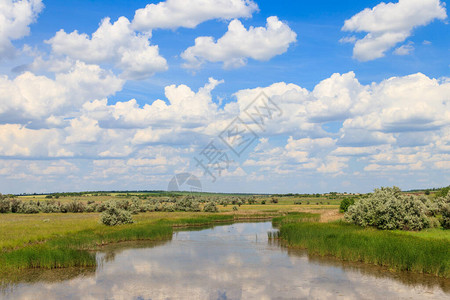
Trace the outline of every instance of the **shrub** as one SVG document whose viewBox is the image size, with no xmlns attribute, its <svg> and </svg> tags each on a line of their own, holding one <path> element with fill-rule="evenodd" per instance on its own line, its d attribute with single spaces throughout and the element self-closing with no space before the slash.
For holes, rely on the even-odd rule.
<svg viewBox="0 0 450 300">
<path fill-rule="evenodd" d="M 437 198 L 442 197 L 446 197 L 450 191 L 450 186 L 443 188 L 441 188 L 435 195 Z"/>
<path fill-rule="evenodd" d="M 106 202 L 101 202 L 97 204 L 96 209 L 97 212 L 102 212 L 106 210 L 107 208 Z"/>
<path fill-rule="evenodd" d="M 181 199 L 177 200 L 175 204 L 174 209 L 177 211 L 182 211 L 197 212 L 201 211 L 199 203 L 193 196 L 186 196 Z"/>
<path fill-rule="evenodd" d="M 18 213 L 20 210 L 21 202 L 15 199 L 12 199 L 10 202 L 10 208 L 12 213 Z"/>
<path fill-rule="evenodd" d="M 233 211 L 238 211 L 238 207 L 237 206 L 233 206 L 232 210 L 233 208 Z"/>
<path fill-rule="evenodd" d="M 61 212 L 68 213 L 66 212 L 75 213 L 81 213 L 85 211 L 85 207 L 83 203 L 78 201 L 70 201 L 72 202 L 68 202 L 61 205 Z"/>
<path fill-rule="evenodd" d="M 294 200 L 294 204 L 302 205 L 300 204 L 302 204 L 302 201 L 300 200 Z"/>
<path fill-rule="evenodd" d="M 211 202 L 209 202 L 204 205 L 203 210 L 205 212 L 218 212 L 218 209 L 215 203 Z"/>
<path fill-rule="evenodd" d="M 345 220 L 361 226 L 373 226 L 380 229 L 391 230 L 397 229 L 404 230 L 420 230 L 429 227 L 430 222 L 427 216 L 428 211 L 426 206 L 418 197 L 402 195 L 400 189 L 396 187 L 383 187 L 380 189 L 375 189 L 374 193 L 367 198 L 361 199 L 353 205 L 349 206 L 347 213 L 345 215 Z"/>
<path fill-rule="evenodd" d="M 450 229 L 450 192 L 449 192 L 446 197 L 439 198 L 437 201 L 437 205 L 442 218 L 440 220 L 441 226 L 445 229 Z"/>
<path fill-rule="evenodd" d="M 168 212 L 174 212 L 175 210 L 175 205 L 171 203 L 164 202 L 161 206 L 160 209 L 161 211 Z"/>
<path fill-rule="evenodd" d="M 88 202 L 85 208 L 85 212 L 96 212 L 97 210 L 98 204 L 93 201 L 88 201 Z"/>
<path fill-rule="evenodd" d="M 266 203 L 265 199 L 264 201 L 263 199 L 261 202 L 262 205 L 265 205 Z"/>
<path fill-rule="evenodd" d="M 137 197 L 133 197 L 131 201 L 130 208 L 129 206 L 129 211 L 133 214 L 139 214 L 137 213 L 141 212 L 141 208 L 144 209 L 144 208 L 141 203 L 141 202 Z"/>
<path fill-rule="evenodd" d="M 341 202 L 339 211 L 342 213 L 347 212 L 349 206 L 354 204 L 355 202 L 353 198 L 344 198 Z"/>
<path fill-rule="evenodd" d="M 39 208 L 35 202 L 31 201 L 27 202 L 22 202 L 21 204 L 18 212 L 26 214 L 30 214 L 39 213 Z"/>
<path fill-rule="evenodd" d="M 105 225 L 110 226 L 114 226 L 124 224 L 128 224 L 133 223 L 133 220 L 130 212 L 124 210 L 119 208 L 115 201 L 109 201 L 106 205 L 106 210 L 101 213 L 100 218 L 100 222 Z"/>
<path fill-rule="evenodd" d="M 10 200 L 0 195 L 0 213 L 6 213 L 10 211 Z"/>
<path fill-rule="evenodd" d="M 45 201 L 40 204 L 40 210 L 45 213 L 53 213 L 60 212 L 60 208 L 56 203 L 55 201 Z"/>
<path fill-rule="evenodd" d="M 274 204 L 278 203 L 278 199 L 274 197 L 271 198 L 271 203 L 275 203 Z"/>
</svg>

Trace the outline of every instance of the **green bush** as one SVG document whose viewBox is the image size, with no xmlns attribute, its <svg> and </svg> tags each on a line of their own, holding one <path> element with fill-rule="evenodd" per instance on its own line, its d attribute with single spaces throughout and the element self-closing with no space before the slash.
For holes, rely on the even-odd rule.
<svg viewBox="0 0 450 300">
<path fill-rule="evenodd" d="M 214 213 L 219 211 L 215 203 L 213 202 L 209 202 L 204 205 L 203 210 L 205 212 L 212 212 Z"/>
<path fill-rule="evenodd" d="M 133 220 L 130 212 L 124 210 L 118 207 L 117 203 L 114 201 L 109 201 L 106 205 L 106 210 L 101 213 L 100 218 L 100 222 L 105 225 L 110 226 L 114 226 L 124 224 L 128 224 L 133 223 Z"/>
<path fill-rule="evenodd" d="M 349 206 L 354 204 L 355 202 L 353 198 L 344 198 L 341 202 L 339 211 L 342 213 L 347 212 Z"/>
<path fill-rule="evenodd" d="M 10 200 L 6 198 L 4 198 L 0 193 L 0 213 L 8 213 L 10 210 Z"/>
<path fill-rule="evenodd" d="M 15 199 L 12 199 L 10 202 L 10 209 L 12 213 L 18 213 L 20 210 L 21 202 Z"/>
<path fill-rule="evenodd" d="M 181 199 L 177 200 L 175 204 L 174 209 L 177 211 L 198 212 L 202 210 L 201 209 L 198 201 L 196 201 L 195 197 L 191 196 L 186 196 Z"/>
<path fill-rule="evenodd" d="M 60 212 L 60 208 L 59 205 L 57 205 L 55 201 L 45 201 L 41 203 L 39 207 L 40 207 L 40 211 L 44 212 L 45 213 L 55 213 Z"/>
<path fill-rule="evenodd" d="M 233 211 L 238 211 L 238 207 L 236 206 L 234 206 L 232 207 Z"/>
<path fill-rule="evenodd" d="M 85 206 L 82 202 L 76 201 L 72 201 L 70 202 L 69 202 L 62 204 L 60 208 L 61 212 L 65 213 L 69 212 L 70 213 L 81 213 L 85 211 Z"/>
<path fill-rule="evenodd" d="M 31 201 L 27 202 L 22 202 L 19 208 L 18 212 L 26 214 L 30 214 L 39 213 L 39 208 L 35 202 Z"/>
<path fill-rule="evenodd" d="M 430 226 L 430 221 L 427 216 L 428 210 L 425 204 L 418 197 L 410 195 L 403 195 L 398 187 L 383 187 L 379 189 L 375 189 L 374 193 L 367 198 L 361 199 L 353 205 L 349 206 L 347 213 L 345 215 L 345 219 L 350 222 L 362 226 L 373 226 L 380 229 L 389 230 L 399 229 L 402 230 L 421 230 Z"/>
<path fill-rule="evenodd" d="M 450 229 L 450 193 L 449 191 L 446 197 L 438 198 L 437 203 L 438 209 L 441 216 L 440 222 L 442 227 L 445 229 Z"/>
</svg>

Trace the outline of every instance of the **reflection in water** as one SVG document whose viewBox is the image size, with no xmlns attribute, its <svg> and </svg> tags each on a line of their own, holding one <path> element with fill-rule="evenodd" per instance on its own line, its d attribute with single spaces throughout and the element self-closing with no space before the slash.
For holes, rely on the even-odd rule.
<svg viewBox="0 0 450 300">
<path fill-rule="evenodd" d="M 58 282 L 50 280 L 29 281 L 25 280 L 0 294 L 0 298 L 28 299 L 168 299 L 271 299 L 275 298 L 364 299 L 382 298 L 443 299 L 449 297 L 450 281 L 433 277 L 407 273 L 391 273 L 381 268 L 359 264 L 341 262 L 335 259 L 309 256 L 303 251 L 282 248 L 277 242 L 268 242 L 267 231 L 272 230 L 271 222 L 262 223 L 243 223 L 216 227 L 199 231 L 183 231 L 174 233 L 172 240 L 160 243 L 141 242 L 114 245 L 106 248 L 96 255 L 100 264 L 95 273 L 85 276 L 79 276 Z"/>
</svg>

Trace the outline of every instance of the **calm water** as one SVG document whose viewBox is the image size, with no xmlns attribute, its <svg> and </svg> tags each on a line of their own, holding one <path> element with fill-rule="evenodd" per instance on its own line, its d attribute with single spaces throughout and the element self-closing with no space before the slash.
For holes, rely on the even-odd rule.
<svg viewBox="0 0 450 300">
<path fill-rule="evenodd" d="M 429 276 L 417 275 L 409 273 L 391 273 L 381 268 L 359 264 L 347 264 L 331 258 L 310 257 L 303 251 L 288 250 L 273 242 L 268 241 L 267 232 L 274 229 L 269 221 L 262 223 L 240 223 L 196 231 L 186 231 L 176 232 L 170 241 L 155 243 L 125 243 L 106 248 L 96 255 L 100 265 L 95 269 L 69 269 L 53 271 L 34 271 L 23 274 L 15 284 L 3 289 L 0 293 L 0 299 L 404 299 L 450 299 L 450 281 Z"/>
</svg>

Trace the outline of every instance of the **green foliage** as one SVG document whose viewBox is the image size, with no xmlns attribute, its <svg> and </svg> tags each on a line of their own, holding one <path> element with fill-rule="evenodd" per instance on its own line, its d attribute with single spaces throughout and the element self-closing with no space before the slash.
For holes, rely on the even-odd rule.
<svg viewBox="0 0 450 300">
<path fill-rule="evenodd" d="M 204 205 L 203 210 L 205 212 L 210 212 L 214 213 L 219 211 L 215 203 L 213 202 L 209 202 Z"/>
<path fill-rule="evenodd" d="M 70 201 L 72 202 L 63 203 L 60 207 L 61 212 L 65 213 L 69 212 L 70 213 L 81 213 L 85 211 L 85 206 L 82 202 L 76 201 Z"/>
<path fill-rule="evenodd" d="M 437 201 L 438 211 L 441 215 L 441 219 L 440 220 L 441 226 L 445 229 L 450 229 L 450 192 L 448 192 L 448 194 L 444 197 L 439 198 Z"/>
<path fill-rule="evenodd" d="M 40 211 L 46 213 L 55 213 L 60 212 L 60 208 L 56 202 L 54 201 L 45 201 L 41 203 L 39 207 L 40 207 Z"/>
<path fill-rule="evenodd" d="M 352 198 L 345 198 L 341 201 L 339 211 L 342 213 L 347 212 L 349 206 L 354 204 L 355 202 L 356 201 Z"/>
<path fill-rule="evenodd" d="M 237 206 L 233 206 L 232 209 L 234 211 L 238 211 L 238 207 Z"/>
<path fill-rule="evenodd" d="M 10 200 L 10 209 L 12 213 L 16 213 L 19 212 L 21 206 L 21 202 L 15 199 L 11 199 L 13 200 Z"/>
<path fill-rule="evenodd" d="M 177 200 L 174 207 L 176 211 L 197 212 L 201 211 L 199 203 L 195 198 L 194 196 L 186 196 L 181 199 Z"/>
<path fill-rule="evenodd" d="M 10 200 L 4 197 L 0 194 L 0 213 L 6 213 L 10 211 Z"/>
<path fill-rule="evenodd" d="M 113 201 L 109 201 L 107 204 L 106 210 L 101 213 L 100 220 L 101 223 L 108 226 L 114 226 L 124 224 L 128 224 L 133 223 L 133 220 L 130 212 L 124 210 L 118 207 L 118 205 Z"/>
<path fill-rule="evenodd" d="M 427 216 L 428 210 L 424 202 L 415 196 L 409 195 L 403 195 L 398 187 L 383 187 L 379 189 L 375 189 L 374 193 L 367 198 L 361 199 L 353 205 L 349 206 L 347 213 L 345 215 L 345 219 L 350 222 L 362 226 L 373 226 L 380 229 L 391 230 L 397 229 L 404 230 L 421 230 L 430 226 L 430 221 Z"/>
<path fill-rule="evenodd" d="M 443 188 L 439 189 L 439 190 L 435 195 L 437 198 L 442 197 L 446 197 L 450 191 L 450 186 Z"/>
<path fill-rule="evenodd" d="M 29 214 L 39 213 L 39 208 L 35 202 L 31 201 L 27 202 L 22 202 L 19 208 L 18 212 L 22 213 Z"/>
</svg>

